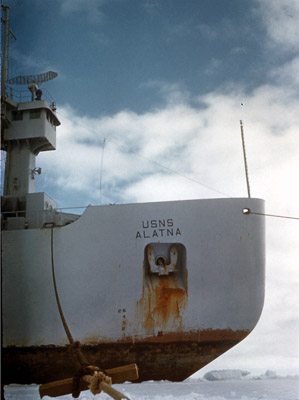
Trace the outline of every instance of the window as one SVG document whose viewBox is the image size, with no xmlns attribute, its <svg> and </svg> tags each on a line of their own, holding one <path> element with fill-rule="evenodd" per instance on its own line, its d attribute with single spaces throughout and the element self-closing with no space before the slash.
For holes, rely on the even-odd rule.
<svg viewBox="0 0 299 400">
<path fill-rule="evenodd" d="M 23 111 L 15 110 L 17 111 L 12 111 L 12 120 L 14 121 L 18 121 L 23 120 Z"/>
<path fill-rule="evenodd" d="M 39 108 L 38 110 L 34 110 L 30 111 L 30 117 L 28 118 L 33 119 L 39 119 L 40 117 L 40 113 L 41 115 Z"/>
<path fill-rule="evenodd" d="M 53 116 L 49 113 L 51 112 L 47 111 L 47 120 L 53 125 L 54 125 L 54 121 Z"/>
</svg>

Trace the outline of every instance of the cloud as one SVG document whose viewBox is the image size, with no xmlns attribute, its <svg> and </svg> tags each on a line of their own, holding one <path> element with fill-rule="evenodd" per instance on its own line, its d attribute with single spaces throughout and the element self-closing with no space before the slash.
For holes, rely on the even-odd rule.
<svg viewBox="0 0 299 400">
<path fill-rule="evenodd" d="M 218 59 L 214 58 L 212 58 L 209 62 L 208 66 L 207 67 L 204 72 L 207 75 L 212 75 L 216 72 L 218 72 L 220 67 L 221 67 L 222 63 L 222 61 Z"/>
<path fill-rule="evenodd" d="M 256 0 L 258 7 L 258 11 L 263 22 L 271 45 L 279 46 L 279 51 L 289 51 L 296 52 L 299 48 L 299 26 L 298 22 L 299 18 L 299 2 L 296 0 L 281 0 L 266 2 L 262 0 Z"/>
<path fill-rule="evenodd" d="M 25 71 L 29 71 L 31 74 L 36 72 L 37 73 L 45 72 L 51 70 L 57 70 L 50 62 L 44 59 L 42 59 L 34 53 L 35 54 L 26 55 L 21 51 L 14 46 L 10 53 L 11 60 L 13 61 L 10 72 L 10 77 L 14 77 L 14 69 Z M 17 64 L 17 69 L 16 67 Z"/>
<path fill-rule="evenodd" d="M 155 90 L 168 108 L 170 106 L 168 105 L 183 104 L 190 102 L 190 93 L 181 85 L 177 83 L 171 83 L 166 81 L 158 80 L 150 80 L 152 81 L 145 82 L 140 85 L 141 88 L 147 88 Z"/>
<path fill-rule="evenodd" d="M 217 38 L 219 34 L 219 30 L 207 24 L 203 23 L 197 25 L 197 29 L 202 36 L 207 39 L 212 40 L 216 39 Z"/>
<path fill-rule="evenodd" d="M 66 15 L 70 14 L 74 14 L 74 13 L 87 16 L 88 20 L 93 23 L 97 23 L 101 21 L 103 17 L 103 14 L 101 10 L 102 5 L 108 0 L 61 0 L 59 3 L 61 12 Z"/>
<path fill-rule="evenodd" d="M 159 13 L 160 7 L 160 2 L 157 0 L 145 0 L 143 4 L 144 9 L 150 14 L 155 15 L 158 11 Z"/>
<path fill-rule="evenodd" d="M 85 192 L 87 203 L 96 201 L 100 170 L 103 142 L 105 137 L 104 159 L 102 172 L 103 182 L 102 190 L 108 189 L 108 183 L 122 187 L 123 193 L 119 201 L 150 201 L 153 196 L 156 200 L 160 195 L 150 196 L 151 189 L 155 186 L 155 193 L 163 193 L 162 199 L 186 198 L 186 193 L 190 197 L 219 197 L 221 192 L 233 196 L 246 195 L 240 134 L 239 120 L 243 118 L 246 140 L 250 177 L 253 194 L 270 200 L 274 208 L 283 200 L 298 196 L 297 186 L 288 182 L 289 173 L 298 167 L 297 155 L 299 150 L 297 136 L 299 101 L 292 87 L 263 85 L 257 88 L 250 94 L 245 94 L 239 86 L 230 92 L 212 92 L 192 100 L 192 106 L 188 100 L 192 97 L 180 92 L 179 86 L 170 86 L 163 88 L 166 103 L 163 107 L 141 114 L 123 110 L 115 115 L 92 119 L 83 116 L 79 117 L 70 107 L 60 108 L 59 114 L 64 124 L 59 128 L 56 154 L 50 153 L 43 155 L 44 162 L 50 163 L 51 158 L 57 164 L 59 173 L 58 183 L 61 187 Z M 165 178 L 172 182 L 172 186 L 182 188 L 165 193 Z M 114 202 L 113 193 L 106 192 L 107 202 Z M 286 204 L 280 212 L 286 212 L 288 207 Z M 91 185 L 94 189 L 91 194 L 88 189 Z M 78 162 L 73 163 L 74 156 Z"/>
<path fill-rule="evenodd" d="M 290 61 L 275 68 L 271 71 L 270 76 L 277 82 L 282 81 L 289 85 L 289 86 L 293 86 L 295 90 L 298 90 L 299 86 L 299 56 L 298 56 L 296 57 L 295 57 Z"/>
<path fill-rule="evenodd" d="M 246 53 L 247 51 L 245 47 L 233 47 L 230 52 L 230 54 L 235 55 L 241 55 Z"/>
</svg>

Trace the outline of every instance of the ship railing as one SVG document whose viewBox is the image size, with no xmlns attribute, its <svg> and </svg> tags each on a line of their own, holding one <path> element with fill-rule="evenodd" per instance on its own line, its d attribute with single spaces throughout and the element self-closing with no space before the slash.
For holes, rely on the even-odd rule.
<svg viewBox="0 0 299 400">
<path fill-rule="evenodd" d="M 66 207 L 43 209 L 26 210 L 4 211 L 1 212 L 3 220 L 3 222 L 18 218 L 22 219 L 24 224 L 24 228 L 29 227 L 34 227 L 41 226 L 39 227 L 58 226 L 63 226 L 75 221 L 80 217 L 88 206 L 79 206 L 77 207 Z"/>
<path fill-rule="evenodd" d="M 83 206 L 78 206 L 64 207 L 60 207 L 54 209 L 56 210 L 68 210 L 81 209 L 85 209 L 89 207 L 91 207 L 91 205 L 87 205 Z"/>
<path fill-rule="evenodd" d="M 58 214 L 61 213 L 66 213 L 67 210 L 72 210 L 72 213 L 74 213 L 73 210 L 80 210 L 80 209 L 84 211 L 85 210 L 89 207 L 91 207 L 91 205 L 86 205 L 88 206 L 65 207 L 54 208 L 44 209 L 23 210 L 7 211 L 1 211 L 2 215 L 7 215 L 24 216 L 24 213 L 29 213 L 27 212 L 33 213 L 50 212 L 54 212 Z M 81 213 L 76 214 L 79 215 L 81 215 Z"/>
<path fill-rule="evenodd" d="M 92 205 L 86 205 L 88 206 L 83 206 L 67 207 L 63 207 L 55 208 L 55 211 L 58 213 L 66 213 L 67 210 L 73 210 L 70 212 L 74 213 L 73 209 L 74 210 L 83 210 L 83 212 L 89 207 Z M 77 215 L 83 214 L 81 213 Z"/>
<path fill-rule="evenodd" d="M 18 90 L 10 86 L 7 86 L 6 91 L 6 98 L 7 98 L 19 103 L 32 101 L 32 95 L 27 88 L 27 90 Z M 42 88 L 42 93 L 41 100 L 46 100 L 50 106 L 54 105 L 54 108 L 56 104 L 54 99 L 48 91 L 44 88 Z"/>
</svg>

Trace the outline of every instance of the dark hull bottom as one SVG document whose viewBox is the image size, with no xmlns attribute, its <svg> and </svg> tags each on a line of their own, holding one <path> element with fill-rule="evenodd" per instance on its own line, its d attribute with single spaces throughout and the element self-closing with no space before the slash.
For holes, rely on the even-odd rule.
<svg viewBox="0 0 299 400">
<path fill-rule="evenodd" d="M 81 349 L 89 362 L 105 370 L 111 368 L 133 363 L 137 363 L 139 370 L 139 382 L 149 380 L 159 380 L 182 381 L 209 363 L 242 340 L 248 335 L 249 331 L 226 331 L 209 331 L 193 334 L 196 338 L 190 336 L 176 339 L 175 335 L 171 337 L 166 336 L 151 338 L 147 341 L 106 344 L 83 345 Z M 8 347 L 2 349 L 2 380 L 3 384 L 17 383 L 22 384 L 34 383 L 39 384 L 66 378 L 73 376 L 79 366 L 74 351 L 68 347 L 48 346 L 40 346 L 38 347 Z"/>
</svg>

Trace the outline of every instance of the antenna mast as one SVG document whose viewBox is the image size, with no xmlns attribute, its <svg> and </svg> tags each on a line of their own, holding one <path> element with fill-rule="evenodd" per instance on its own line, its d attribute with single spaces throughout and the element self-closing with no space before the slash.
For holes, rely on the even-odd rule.
<svg viewBox="0 0 299 400">
<path fill-rule="evenodd" d="M 7 58 L 8 48 L 9 28 L 9 7 L 7 6 L 3 6 L 4 14 L 5 12 L 4 25 L 4 29 L 3 58 L 2 67 L 1 88 L 1 95 L 4 99 L 5 95 L 6 88 L 7 72 Z"/>
<path fill-rule="evenodd" d="M 9 23 L 9 6 L 2 6 L 5 15 L 4 22 L 4 28 L 3 49 L 3 58 L 2 62 L 1 81 L 1 96 L 3 100 L 6 96 L 6 88 L 8 73 L 8 57 L 9 41 L 9 37 L 10 33 L 12 35 L 14 39 L 16 39 L 15 35 L 13 33 L 10 28 Z"/>
<path fill-rule="evenodd" d="M 246 154 L 245 141 L 244 137 L 243 124 L 242 120 L 240 120 L 241 135 L 242 141 L 243 153 L 244 159 L 245 171 L 247 187 L 248 194 L 248 198 L 251 198 L 250 189 L 249 181 L 248 170 L 247 159 Z"/>
</svg>

